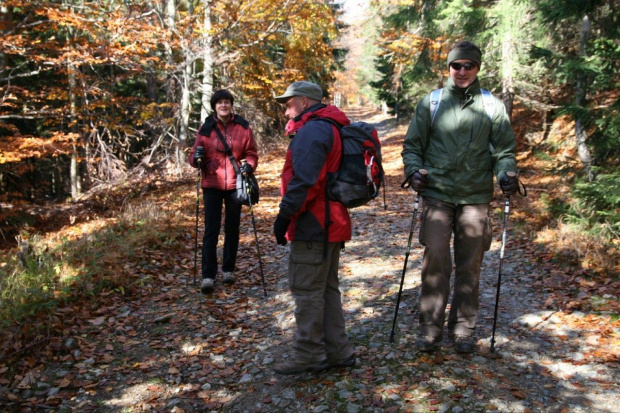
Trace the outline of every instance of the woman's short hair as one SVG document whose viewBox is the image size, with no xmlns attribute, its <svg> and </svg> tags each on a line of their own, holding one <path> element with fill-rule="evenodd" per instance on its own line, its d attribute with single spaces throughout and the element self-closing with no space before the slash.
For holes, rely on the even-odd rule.
<svg viewBox="0 0 620 413">
<path fill-rule="evenodd" d="M 229 100 L 231 103 L 231 105 L 234 104 L 234 98 L 228 90 L 222 89 L 214 92 L 210 100 L 211 109 L 215 112 L 215 107 L 217 103 L 218 102 L 225 99 Z"/>
</svg>

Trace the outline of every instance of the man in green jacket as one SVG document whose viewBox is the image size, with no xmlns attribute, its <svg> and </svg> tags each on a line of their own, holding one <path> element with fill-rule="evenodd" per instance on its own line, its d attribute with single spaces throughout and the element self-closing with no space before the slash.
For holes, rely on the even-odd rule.
<svg viewBox="0 0 620 413">
<path fill-rule="evenodd" d="M 517 176 L 509 177 L 506 172 L 516 172 L 515 139 L 503 102 L 488 93 L 484 96 L 477 77 L 481 63 L 481 50 L 471 42 L 459 42 L 452 47 L 447 60 L 450 76 L 444 89 L 425 96 L 417 106 L 406 136 L 402 153 L 405 175 L 414 190 L 422 195 L 424 203 L 419 234 L 420 243 L 425 246 L 422 268 L 422 290 L 420 306 L 420 332 L 414 346 L 420 351 L 433 352 L 442 340 L 446 306 L 448 301 L 452 263 L 450 241 L 454 232 L 454 259 L 456 268 L 453 298 L 448 319 L 448 334 L 454 341 L 456 352 L 471 353 L 475 348 L 473 336 L 478 312 L 479 278 L 483 253 L 490 248 L 491 234 L 488 213 L 493 194 L 493 175 L 494 173 L 504 194 L 509 197 L 518 190 Z M 428 174 L 420 174 L 420 169 L 428 170 Z"/>
</svg>

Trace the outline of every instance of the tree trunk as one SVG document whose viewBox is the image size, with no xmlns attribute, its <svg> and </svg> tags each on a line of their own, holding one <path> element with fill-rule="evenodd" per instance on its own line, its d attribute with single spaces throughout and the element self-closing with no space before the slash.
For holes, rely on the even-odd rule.
<svg viewBox="0 0 620 413">
<path fill-rule="evenodd" d="M 170 36 L 172 36 L 176 25 L 175 22 L 175 12 L 176 14 L 175 0 L 164 0 L 164 19 L 166 28 Z M 175 100 L 175 82 L 173 74 L 168 73 L 166 79 L 166 103 L 173 103 Z M 168 67 L 174 67 L 173 49 L 167 38 L 164 42 L 165 53 Z M 171 112 L 168 108 L 166 115 L 166 117 L 173 117 Z"/>
<path fill-rule="evenodd" d="M 502 42 L 502 90 L 503 100 L 508 117 L 512 120 L 512 116 L 514 93 L 514 81 L 513 76 L 514 70 L 515 50 L 510 33 L 507 33 Z"/>
<path fill-rule="evenodd" d="M 3 26 L 7 29 L 12 26 L 12 19 L 13 21 L 12 12 L 12 8 L 7 7 L 4 5 L 0 5 L 0 19 L 3 23 Z M 0 78 L 4 78 L 6 70 L 5 71 L 6 65 L 6 57 L 4 53 L 0 51 Z"/>
<path fill-rule="evenodd" d="M 185 45 L 183 52 L 185 53 L 184 65 L 182 74 L 181 95 L 181 100 L 180 105 L 181 109 L 179 131 L 179 141 L 177 147 L 177 159 L 180 164 L 185 162 L 185 154 L 184 149 L 187 145 L 189 130 L 189 122 L 191 110 L 191 87 L 194 63 L 195 59 L 193 54 L 191 45 Z M 191 25 L 185 35 L 186 41 L 190 41 L 191 37 Z M 188 11 L 188 16 L 193 15 L 193 8 L 191 2 Z"/>
<path fill-rule="evenodd" d="M 581 115 L 577 115 L 575 127 L 576 141 L 578 154 L 584 166 L 584 171 L 589 180 L 593 179 L 591 171 L 592 157 L 589 149 L 586 143 L 587 135 Z M 587 58 L 587 43 L 589 39 L 591 28 L 591 23 L 589 18 L 586 14 L 582 20 L 580 35 L 579 56 L 583 58 Z M 586 98 L 587 88 L 587 79 L 585 73 L 579 71 L 577 75 L 576 90 L 576 107 L 584 107 Z"/>
<path fill-rule="evenodd" d="M 70 130 L 75 133 L 76 129 L 77 115 L 76 100 L 76 89 L 77 85 L 75 73 L 75 67 L 73 62 L 68 62 L 67 65 L 69 89 L 70 121 Z M 70 174 L 71 196 L 74 201 L 81 194 L 81 188 L 79 172 L 79 142 L 74 142 L 71 155 Z"/>
<path fill-rule="evenodd" d="M 204 26 L 204 30 L 202 50 L 203 58 L 203 69 L 202 80 L 200 122 L 201 124 L 211 111 L 210 104 L 210 99 L 213 92 L 213 56 L 211 30 L 210 2 L 205 2 Z"/>
</svg>

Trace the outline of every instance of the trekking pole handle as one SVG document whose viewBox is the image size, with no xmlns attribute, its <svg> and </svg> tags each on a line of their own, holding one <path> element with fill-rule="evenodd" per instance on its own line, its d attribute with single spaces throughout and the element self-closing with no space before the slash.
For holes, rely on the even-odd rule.
<svg viewBox="0 0 620 413">
<path fill-rule="evenodd" d="M 413 174 L 409 176 L 405 178 L 405 179 L 401 184 L 401 188 L 404 189 L 410 188 L 411 186 L 409 181 Z M 422 176 L 426 176 L 428 173 L 429 172 L 425 169 L 420 169 L 416 172 L 419 172 Z"/>
<path fill-rule="evenodd" d="M 428 173 L 429 172 L 425 169 L 419 169 L 418 172 L 423 176 L 421 177 L 426 177 Z M 419 205 L 420 198 L 420 194 L 418 193 L 417 192 L 416 203 L 415 208 L 417 209 Z"/>
</svg>

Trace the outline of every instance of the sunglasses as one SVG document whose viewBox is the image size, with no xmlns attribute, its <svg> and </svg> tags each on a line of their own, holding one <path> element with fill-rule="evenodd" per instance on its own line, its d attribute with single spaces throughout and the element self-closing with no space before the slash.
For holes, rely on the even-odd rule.
<svg viewBox="0 0 620 413">
<path fill-rule="evenodd" d="M 458 71 L 462 68 L 463 68 L 467 71 L 469 71 L 477 67 L 478 66 L 474 63 L 462 63 L 452 62 L 451 64 L 450 62 L 450 67 L 457 71 Z"/>
</svg>

